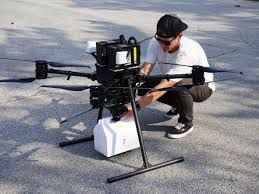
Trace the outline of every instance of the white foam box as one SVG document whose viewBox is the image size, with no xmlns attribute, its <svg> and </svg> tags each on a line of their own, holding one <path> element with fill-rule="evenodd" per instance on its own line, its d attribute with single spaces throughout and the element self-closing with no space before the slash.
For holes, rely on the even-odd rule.
<svg viewBox="0 0 259 194">
<path fill-rule="evenodd" d="M 107 118 L 100 119 L 94 129 L 94 149 L 107 157 L 109 157 L 128 151 L 135 149 L 139 147 L 140 147 L 135 122 L 133 119 L 127 120 L 114 121 L 113 122 L 111 117 L 107 117 Z"/>
</svg>

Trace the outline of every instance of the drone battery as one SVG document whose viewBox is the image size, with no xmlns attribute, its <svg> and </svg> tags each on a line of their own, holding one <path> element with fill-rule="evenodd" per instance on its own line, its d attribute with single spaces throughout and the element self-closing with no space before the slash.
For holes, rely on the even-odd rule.
<svg viewBox="0 0 259 194">
<path fill-rule="evenodd" d="M 140 147 L 136 128 L 135 123 L 133 119 L 129 120 L 112 121 L 111 117 L 100 119 L 94 129 L 94 146 L 95 150 L 101 153 L 107 157 L 109 157 L 128 151 L 135 149 L 139 147 Z"/>
</svg>

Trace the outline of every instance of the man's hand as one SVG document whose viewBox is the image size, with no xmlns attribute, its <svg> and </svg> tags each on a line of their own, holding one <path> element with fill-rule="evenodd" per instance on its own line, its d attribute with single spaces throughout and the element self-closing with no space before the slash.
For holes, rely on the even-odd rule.
<svg viewBox="0 0 259 194">
<path fill-rule="evenodd" d="M 130 105 L 127 106 L 128 111 L 124 113 L 123 114 L 123 118 L 128 119 L 133 117 L 133 113 L 132 106 Z"/>
</svg>

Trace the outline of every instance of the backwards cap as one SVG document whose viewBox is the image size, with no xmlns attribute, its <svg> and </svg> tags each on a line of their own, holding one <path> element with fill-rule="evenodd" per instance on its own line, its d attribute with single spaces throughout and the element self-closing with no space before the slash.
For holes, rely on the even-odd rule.
<svg viewBox="0 0 259 194">
<path fill-rule="evenodd" d="M 156 34 L 161 37 L 165 38 L 169 38 L 177 36 L 178 34 L 182 32 L 188 28 L 188 25 L 181 21 L 177 16 L 168 14 L 166 14 L 160 18 L 157 24 L 157 30 Z"/>
</svg>

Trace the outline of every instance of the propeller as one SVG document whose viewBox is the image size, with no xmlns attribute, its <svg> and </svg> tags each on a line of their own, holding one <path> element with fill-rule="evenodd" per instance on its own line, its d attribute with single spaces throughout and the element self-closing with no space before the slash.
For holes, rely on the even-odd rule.
<svg viewBox="0 0 259 194">
<path fill-rule="evenodd" d="M 146 42 L 145 41 L 150 39 L 154 37 L 154 35 L 150 36 L 138 42 L 140 45 L 142 42 Z"/>
<path fill-rule="evenodd" d="M 83 111 L 74 115 L 69 118 L 65 119 L 60 122 L 60 124 L 62 124 L 69 121 L 70 120 L 76 117 L 91 111 L 95 108 L 91 108 L 91 109 Z"/>
<path fill-rule="evenodd" d="M 76 86 L 60 85 L 43 85 L 39 87 L 51 88 L 60 89 L 72 91 L 82 91 L 90 88 L 90 86 Z"/>
<path fill-rule="evenodd" d="M 9 82 L 24 83 L 30 83 L 36 80 L 36 78 L 24 78 L 20 79 L 8 79 L 0 80 L 0 83 L 5 82 Z"/>
<path fill-rule="evenodd" d="M 194 86 L 193 84 L 189 84 L 187 85 L 182 85 L 170 87 L 161 88 L 157 89 L 154 89 L 150 88 L 151 90 L 151 92 L 162 91 L 178 92 L 181 91 L 188 89 Z M 231 80 L 235 79 L 239 79 L 238 77 L 234 77 L 234 78 L 223 79 L 219 80 L 204 82 L 204 84 L 206 84 L 218 82 Z M 141 89 L 140 87 L 139 89 Z"/>
<path fill-rule="evenodd" d="M 194 86 L 192 85 L 182 85 L 180 86 L 168 87 L 157 89 L 151 89 L 150 93 L 151 92 L 164 91 L 176 92 L 179 92 L 187 89 L 188 88 Z"/>
<path fill-rule="evenodd" d="M 90 68 L 92 67 L 78 64 L 70 64 L 55 62 L 46 61 L 42 60 L 35 60 L 37 61 L 33 60 L 22 59 L 10 58 L 0 58 L 0 59 L 7 60 L 21 61 L 30 62 L 35 62 L 35 63 L 40 61 L 45 62 L 50 66 L 55 67 L 85 67 Z"/>
<path fill-rule="evenodd" d="M 34 77 L 35 78 L 30 77 L 32 78 L 25 78 L 11 79 L 4 79 L 0 80 L 0 83 L 31 83 L 36 80 L 38 80 Z M 53 78 L 60 77 L 62 76 L 53 76 L 49 77 L 46 78 Z"/>
<path fill-rule="evenodd" d="M 241 72 L 230 70 L 218 68 L 217 68 L 206 67 L 198 66 L 203 68 L 201 68 L 204 72 L 213 73 L 218 73 L 223 72 L 232 73 L 236 73 L 242 75 L 243 75 L 243 72 Z"/>
<path fill-rule="evenodd" d="M 36 73 L 36 78 L 26 78 L 14 79 L 6 79 L 0 80 L 0 83 L 6 82 L 21 83 L 30 83 L 36 80 L 36 79 L 42 79 L 49 78 L 51 77 L 47 77 L 47 73 L 45 78 L 45 74 L 43 77 L 37 77 L 37 68 L 38 67 L 40 72 L 39 71 L 40 75 L 42 70 L 41 68 L 43 68 L 44 71 L 47 71 L 47 64 L 48 65 L 52 67 L 85 67 L 90 68 L 90 66 L 81 65 L 75 64 L 68 64 L 56 62 L 50 62 L 42 60 L 35 60 L 37 61 L 24 59 L 8 58 L 0 58 L 0 59 L 9 60 L 21 61 L 30 62 L 35 62 L 36 64 Z M 40 66 L 38 66 L 37 65 L 38 64 L 40 64 Z M 46 68 L 44 67 L 45 66 L 46 66 Z M 44 66 L 42 66 L 43 64 Z"/>
<path fill-rule="evenodd" d="M 180 66 L 192 68 L 196 68 L 208 73 L 218 73 L 222 72 L 231 73 L 237 73 L 241 75 L 243 75 L 243 72 L 241 72 L 225 69 L 221 68 L 217 68 L 207 67 L 197 65 L 193 66 L 178 64 L 165 62 L 165 63 L 162 64 L 167 64 L 171 65 Z"/>
</svg>

